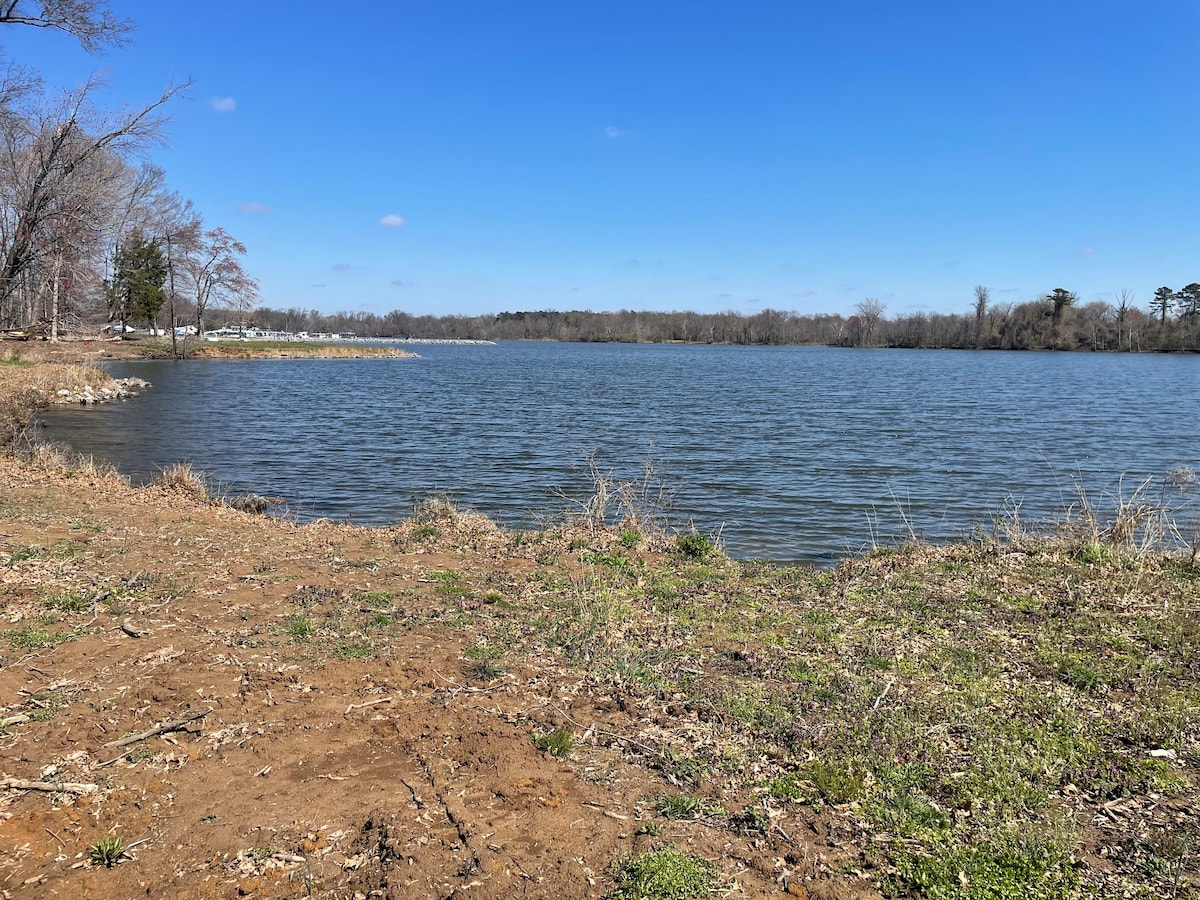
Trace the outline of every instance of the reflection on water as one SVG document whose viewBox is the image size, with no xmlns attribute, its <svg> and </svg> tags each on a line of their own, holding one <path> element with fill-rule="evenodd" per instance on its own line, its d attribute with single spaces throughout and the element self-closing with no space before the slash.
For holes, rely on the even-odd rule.
<svg viewBox="0 0 1200 900">
<path fill-rule="evenodd" d="M 110 460 L 140 481 L 175 461 L 190 460 L 230 488 L 286 497 L 298 513 L 379 525 L 406 517 L 415 497 L 445 492 L 511 526 L 527 526 L 565 506 L 555 491 L 577 494 L 588 485 L 582 462 L 589 452 L 621 478 L 638 478 L 650 448 L 675 495 L 676 514 L 707 532 L 718 531 L 732 555 L 815 562 L 915 533 L 930 537 L 958 536 L 993 518 L 1005 504 L 1019 504 L 1025 520 L 1051 515 L 1072 499 L 1074 478 L 1099 491 L 1114 490 L 1123 472 L 1128 483 L 1184 465 L 1200 468 L 1195 424 L 1200 416 L 1200 358 L 1186 356 L 1128 355 L 509 343 L 496 346 L 424 346 L 421 360 L 296 360 L 149 362 L 112 364 L 116 374 L 137 374 L 155 385 L 137 400 L 111 406 L 57 411 L 47 416 L 49 437 Z"/>
</svg>

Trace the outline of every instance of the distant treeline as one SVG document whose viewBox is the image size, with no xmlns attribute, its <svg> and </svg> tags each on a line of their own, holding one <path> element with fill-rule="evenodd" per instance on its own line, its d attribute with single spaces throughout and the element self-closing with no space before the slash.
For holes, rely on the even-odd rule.
<svg viewBox="0 0 1200 900">
<path fill-rule="evenodd" d="M 1059 288 L 1035 300 L 1019 303 L 993 303 L 986 288 L 977 288 L 973 308 L 968 313 L 904 313 L 888 318 L 883 304 L 870 298 L 858 304 L 854 315 L 806 314 L 769 309 L 749 315 L 730 311 L 721 313 L 552 310 L 507 312 L 478 316 L 416 316 L 397 310 L 384 315 L 362 312 L 325 315 L 313 310 L 258 308 L 253 314 L 253 325 L 274 330 L 320 332 L 350 332 L 363 337 L 408 337 L 495 340 L 546 340 L 576 342 L 675 342 L 772 345 L 807 344 L 909 348 L 1118 351 L 1200 351 L 1200 283 L 1177 291 L 1161 287 L 1147 310 L 1136 307 L 1127 291 L 1118 295 L 1113 303 L 1102 301 L 1080 304 L 1073 293 Z M 214 309 L 209 314 L 217 322 L 223 313 Z M 224 313 L 232 322 L 240 316 L 229 310 Z"/>
</svg>

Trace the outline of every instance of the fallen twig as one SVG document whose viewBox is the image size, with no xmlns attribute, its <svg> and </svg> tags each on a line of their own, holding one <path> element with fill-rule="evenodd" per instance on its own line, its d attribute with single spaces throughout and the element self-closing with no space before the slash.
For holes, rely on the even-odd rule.
<svg viewBox="0 0 1200 900">
<path fill-rule="evenodd" d="M 98 763 L 96 768 L 102 768 L 111 765 L 128 757 L 134 753 L 136 749 L 131 749 L 109 760 Z"/>
<path fill-rule="evenodd" d="M 349 714 L 352 710 L 370 707 L 384 703 L 390 703 L 393 698 L 389 696 L 361 703 L 349 705 L 345 710 L 345 714 Z"/>
<path fill-rule="evenodd" d="M 59 783 L 53 783 L 41 781 L 29 781 L 13 778 L 0 779 L 0 788 L 34 791 L 78 793 L 88 793 L 98 789 L 98 785 L 94 784 L 71 783 L 67 782 Z"/>
<path fill-rule="evenodd" d="M 872 710 L 878 710 L 881 705 L 894 684 L 896 679 L 893 679 L 888 682 L 879 696 L 878 696 L 873 705 Z"/>
<path fill-rule="evenodd" d="M 162 722 L 147 730 L 103 745 L 107 748 L 123 747 L 156 735 L 180 729 L 187 724 L 210 714 L 214 709 L 208 708 L 175 719 Z"/>
</svg>

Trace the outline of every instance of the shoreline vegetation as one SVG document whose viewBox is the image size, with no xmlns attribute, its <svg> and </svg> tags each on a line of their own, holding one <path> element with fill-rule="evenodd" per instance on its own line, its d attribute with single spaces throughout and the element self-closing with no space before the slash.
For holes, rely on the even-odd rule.
<svg viewBox="0 0 1200 900">
<path fill-rule="evenodd" d="M 1034 534 L 1013 519 L 990 535 L 940 547 L 917 542 L 846 560 L 828 572 L 729 559 L 704 535 L 671 532 L 634 488 L 596 477 L 594 496 L 537 532 L 504 532 L 486 518 L 435 498 L 416 504 L 409 521 L 374 529 L 257 516 L 183 464 L 138 489 L 104 466 L 28 441 L 29 429 L 12 427 L 0 463 L 0 572 L 5 594 L 0 632 L 0 886 L 16 895 L 254 897 L 444 896 L 653 898 L 790 896 L 822 900 L 873 898 L 1200 898 L 1200 539 L 1138 493 L 1107 515 L 1084 504 L 1052 533 Z M 96 369 L 10 359 L 0 365 L 0 410 L 27 424 L 38 407 L 97 381 Z"/>
<path fill-rule="evenodd" d="M 905 312 L 889 317 L 884 303 L 870 298 L 857 304 L 852 314 L 801 313 L 769 308 L 749 315 L 737 312 L 543 310 L 504 312 L 494 315 L 413 315 L 398 309 L 383 315 L 371 313 L 334 313 L 261 307 L 249 314 L 255 325 L 274 330 L 343 332 L 366 338 L 401 338 L 415 334 L 426 339 L 488 340 L 548 340 L 570 342 L 673 343 L 752 345 L 813 345 L 910 349 L 1040 350 L 1104 352 L 1200 352 L 1200 283 L 1176 290 L 1160 287 L 1147 309 L 1138 308 L 1128 290 L 1117 293 L 1112 302 L 1100 300 L 1084 303 L 1073 293 L 1061 288 L 1024 303 L 996 303 L 986 288 L 977 286 L 973 309 L 965 313 Z M 235 319 L 238 310 L 213 310 L 212 317 Z"/>
</svg>

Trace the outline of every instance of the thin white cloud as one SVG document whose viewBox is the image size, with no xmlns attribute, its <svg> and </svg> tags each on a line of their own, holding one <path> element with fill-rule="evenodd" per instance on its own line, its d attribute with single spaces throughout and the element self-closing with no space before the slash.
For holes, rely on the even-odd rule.
<svg viewBox="0 0 1200 900">
<path fill-rule="evenodd" d="M 628 132 L 615 126 L 610 125 L 604 128 L 604 134 L 607 138 L 616 139 L 626 136 Z"/>
<path fill-rule="evenodd" d="M 237 105 L 235 98 L 229 97 L 214 97 L 211 101 L 211 106 L 214 111 L 221 113 L 227 113 L 236 111 Z"/>
<path fill-rule="evenodd" d="M 1086 247 L 1081 250 L 1078 255 L 1083 256 L 1091 256 L 1095 254 L 1095 250 L 1090 247 Z"/>
<path fill-rule="evenodd" d="M 258 202 L 248 202 L 240 205 L 239 209 L 243 212 L 251 214 L 264 214 L 272 211 L 270 207 L 265 204 Z"/>
<path fill-rule="evenodd" d="M 384 215 L 379 221 L 379 224 L 384 227 L 391 228 L 401 228 L 405 226 L 406 222 L 405 217 L 395 214 Z"/>
</svg>

